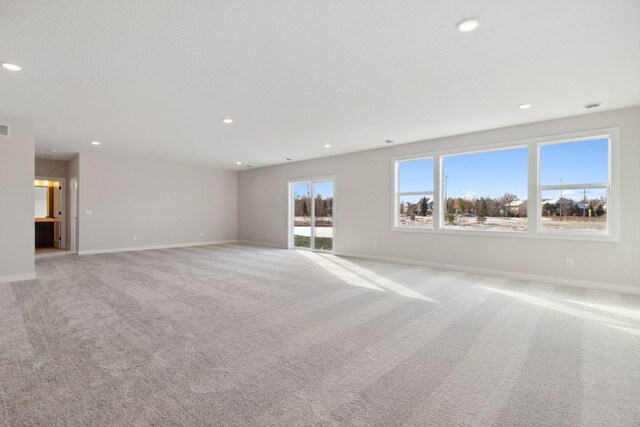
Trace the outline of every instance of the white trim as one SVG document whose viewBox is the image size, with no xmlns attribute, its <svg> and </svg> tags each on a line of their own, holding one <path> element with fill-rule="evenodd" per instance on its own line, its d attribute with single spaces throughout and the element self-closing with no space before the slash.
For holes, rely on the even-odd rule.
<svg viewBox="0 0 640 427">
<path fill-rule="evenodd" d="M 120 248 L 104 249 L 84 250 L 78 251 L 78 255 L 87 255 L 122 252 L 139 251 L 176 248 L 198 246 L 216 245 L 233 243 L 237 243 L 239 240 L 222 240 L 218 241 L 214 241 L 198 242 L 173 244 L 157 245 L 132 247 Z"/>
<path fill-rule="evenodd" d="M 69 179 L 69 202 L 70 210 L 69 214 L 70 234 L 69 232 L 70 240 L 68 246 L 72 253 L 77 254 L 78 250 L 78 222 L 79 218 L 78 211 L 79 213 L 78 199 L 79 201 L 78 192 L 78 177 L 74 176 Z"/>
<path fill-rule="evenodd" d="M 324 175 L 322 176 L 307 177 L 297 178 L 293 178 L 287 179 L 287 183 L 304 183 L 312 181 L 335 181 L 336 179 L 336 175 Z"/>
<path fill-rule="evenodd" d="M 60 236 L 61 237 L 60 244 L 61 247 L 58 249 L 69 249 L 69 243 L 66 238 L 68 217 L 67 206 L 67 190 L 67 186 L 68 178 L 64 177 L 46 176 L 35 176 L 34 180 L 52 181 L 56 181 L 60 182 L 61 202 L 60 210 L 62 213 L 59 218 Z"/>
<path fill-rule="evenodd" d="M 521 238 L 527 239 L 558 240 L 594 241 L 615 243 L 620 241 L 614 239 L 610 236 L 597 231 L 593 232 L 583 231 L 579 233 L 567 231 L 555 230 L 551 232 L 547 230 L 542 230 L 536 233 L 530 233 L 526 231 L 492 230 L 477 230 L 473 231 L 458 229 L 445 229 L 447 228 L 436 229 L 428 227 L 420 228 L 420 226 L 398 226 L 391 229 L 395 232 L 414 232 L 432 234 L 467 236 L 492 237 Z"/>
<path fill-rule="evenodd" d="M 515 150 L 519 149 L 528 148 L 531 143 L 525 144 L 519 143 L 514 141 L 513 143 L 501 142 L 503 143 L 490 144 L 482 148 L 479 146 L 469 151 L 460 151 L 465 149 L 463 148 L 445 150 L 440 152 L 440 158 L 455 157 L 487 153 L 502 151 Z"/>
<path fill-rule="evenodd" d="M 396 194 L 399 196 L 412 196 L 412 195 L 416 196 L 429 195 L 433 196 L 434 195 L 434 191 L 432 190 L 427 190 L 429 191 L 425 191 L 399 192 Z"/>
<path fill-rule="evenodd" d="M 432 229 L 437 228 L 434 213 L 437 203 L 435 203 L 439 193 L 436 190 L 437 178 L 435 174 L 440 170 L 436 166 L 437 155 L 431 155 L 420 157 L 416 157 L 412 155 L 405 155 L 401 156 L 394 156 L 391 160 L 391 174 L 393 186 L 391 220 L 391 230 L 406 228 L 410 229 L 414 227 Z M 417 191 L 412 191 L 400 192 L 400 163 L 423 160 L 431 160 L 433 165 L 434 177 L 433 187 L 431 190 Z M 400 220 L 399 209 L 401 196 L 431 196 L 432 206 L 433 206 L 432 215 L 433 220 L 431 227 L 424 225 L 422 226 L 400 225 Z"/>
<path fill-rule="evenodd" d="M 0 276 L 0 283 L 18 282 L 20 281 L 35 280 L 36 278 L 36 273 L 30 273 L 26 274 L 10 275 L 4 276 Z"/>
<path fill-rule="evenodd" d="M 351 257 L 362 259 L 367 259 L 411 265 L 416 265 L 485 275 L 498 276 L 515 279 L 546 283 L 557 285 L 581 288 L 602 290 L 627 294 L 640 295 L 640 282 L 637 287 L 633 286 L 610 283 L 581 280 L 554 277 L 550 276 L 539 275 L 484 268 L 466 266 L 454 264 L 449 264 L 409 259 L 341 252 L 336 252 L 335 256 Z"/>
<path fill-rule="evenodd" d="M 295 184 L 303 184 L 308 183 L 310 188 L 311 210 L 310 250 L 320 253 L 327 253 L 331 254 L 335 253 L 336 248 L 337 224 L 337 206 L 337 175 L 325 175 L 316 177 L 293 179 L 287 179 L 288 206 L 287 225 L 288 234 L 287 241 L 287 249 L 308 249 L 306 248 L 299 248 L 294 246 L 294 227 L 293 223 L 295 207 L 293 203 L 293 188 Z M 333 224 L 332 251 L 319 250 L 315 249 L 315 197 L 313 184 L 319 182 L 333 182 L 332 220 Z"/>
<path fill-rule="evenodd" d="M 607 189 L 610 185 L 607 183 L 594 183 L 590 184 L 567 184 L 557 185 L 540 185 L 540 191 L 562 190 L 577 189 L 597 188 Z"/>
<path fill-rule="evenodd" d="M 620 242 L 619 228 L 621 207 L 617 203 L 620 183 L 619 176 L 619 127 L 612 127 L 593 131 L 588 131 L 566 134 L 565 140 L 555 140 L 550 137 L 536 144 L 537 191 L 535 204 L 536 220 L 536 230 L 539 234 L 544 233 L 548 235 L 557 234 L 563 236 L 588 236 L 590 240 L 600 240 L 615 242 Z M 587 141 L 607 138 L 608 162 L 608 182 L 603 184 L 578 184 L 542 185 L 541 178 L 541 148 L 545 146 Z M 606 195 L 607 210 L 606 221 L 606 230 L 602 231 L 574 230 L 563 230 L 543 229 L 542 207 L 543 206 L 542 191 L 570 189 L 582 189 L 584 188 L 604 188 Z M 531 213 L 529 204 L 527 208 L 528 214 Z M 600 236 L 600 239 L 593 239 L 594 236 Z"/>
</svg>

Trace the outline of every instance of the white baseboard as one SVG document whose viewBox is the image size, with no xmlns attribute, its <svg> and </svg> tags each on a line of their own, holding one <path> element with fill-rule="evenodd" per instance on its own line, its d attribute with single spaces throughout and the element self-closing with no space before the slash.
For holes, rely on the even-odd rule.
<svg viewBox="0 0 640 427">
<path fill-rule="evenodd" d="M 444 269 L 484 275 L 499 276 L 515 279 L 575 287 L 610 291 L 627 294 L 640 295 L 640 287 L 610 283 L 561 278 L 556 277 L 515 272 L 466 266 L 454 264 L 448 264 L 417 260 L 370 255 L 365 255 L 352 253 L 336 252 L 335 255 L 340 256 L 383 261 L 413 265 L 419 265 L 434 268 Z"/>
<path fill-rule="evenodd" d="M 263 242 L 244 240 L 238 240 L 237 243 L 259 246 L 269 247 L 283 249 L 287 249 L 289 248 L 285 245 L 279 245 L 281 244 Z"/>
<path fill-rule="evenodd" d="M 14 275 L 0 276 L 0 283 L 16 282 L 36 279 L 36 274 L 35 272 L 33 273 Z"/>
<path fill-rule="evenodd" d="M 138 251 L 161 249 L 179 248 L 183 247 L 202 246 L 236 243 L 239 242 L 236 240 L 223 240 L 219 241 L 214 241 L 198 242 L 174 244 L 158 245 L 144 246 L 120 248 L 104 249 L 84 250 L 78 251 L 78 255 L 87 255 L 111 253 L 123 252 Z"/>
</svg>

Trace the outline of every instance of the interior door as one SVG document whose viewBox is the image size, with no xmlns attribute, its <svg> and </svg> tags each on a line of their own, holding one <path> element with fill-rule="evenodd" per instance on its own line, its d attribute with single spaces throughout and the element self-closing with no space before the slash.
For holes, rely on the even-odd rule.
<svg viewBox="0 0 640 427">
<path fill-rule="evenodd" d="M 70 188 L 70 206 L 71 210 L 70 214 L 71 216 L 70 223 L 71 227 L 70 236 L 70 248 L 73 253 L 77 253 L 77 243 L 78 219 L 77 198 L 78 182 L 76 177 L 72 177 L 70 183 L 69 190 Z"/>
<path fill-rule="evenodd" d="M 329 252 L 333 251 L 334 245 L 334 182 L 331 178 L 290 183 L 291 203 L 291 242 L 290 247 L 295 248 Z"/>
<path fill-rule="evenodd" d="M 53 226 L 54 224 L 54 233 L 53 246 L 56 248 L 62 248 L 62 222 L 61 224 L 62 216 L 62 194 L 61 187 L 59 184 L 53 186 L 53 215 L 55 220 Z"/>
</svg>

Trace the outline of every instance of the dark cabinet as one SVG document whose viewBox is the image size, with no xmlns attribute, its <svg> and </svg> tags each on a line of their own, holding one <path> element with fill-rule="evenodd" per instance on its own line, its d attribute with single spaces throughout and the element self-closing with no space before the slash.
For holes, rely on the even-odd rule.
<svg viewBox="0 0 640 427">
<path fill-rule="evenodd" d="M 35 248 L 46 247 L 54 247 L 54 222 L 35 222 Z"/>
</svg>

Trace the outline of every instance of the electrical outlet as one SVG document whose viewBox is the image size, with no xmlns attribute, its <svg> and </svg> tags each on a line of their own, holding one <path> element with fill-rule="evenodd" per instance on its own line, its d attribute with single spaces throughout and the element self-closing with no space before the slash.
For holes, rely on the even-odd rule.
<svg viewBox="0 0 640 427">
<path fill-rule="evenodd" d="M 374 249 L 377 248 L 377 242 L 373 242 L 373 247 Z"/>
<path fill-rule="evenodd" d="M 267 233 L 267 238 L 270 239 L 271 238 L 271 234 L 269 233 Z"/>
<path fill-rule="evenodd" d="M 85 212 L 87 216 L 93 215 L 92 214 L 92 210 L 86 210 Z"/>
<path fill-rule="evenodd" d="M 573 258 L 566 258 L 566 267 L 573 267 Z"/>
<path fill-rule="evenodd" d="M 135 233 L 133 236 L 133 240 L 136 241 L 138 240 L 138 237 Z"/>
<path fill-rule="evenodd" d="M 201 232 L 200 235 L 202 238 L 204 236 L 204 232 Z"/>
</svg>

